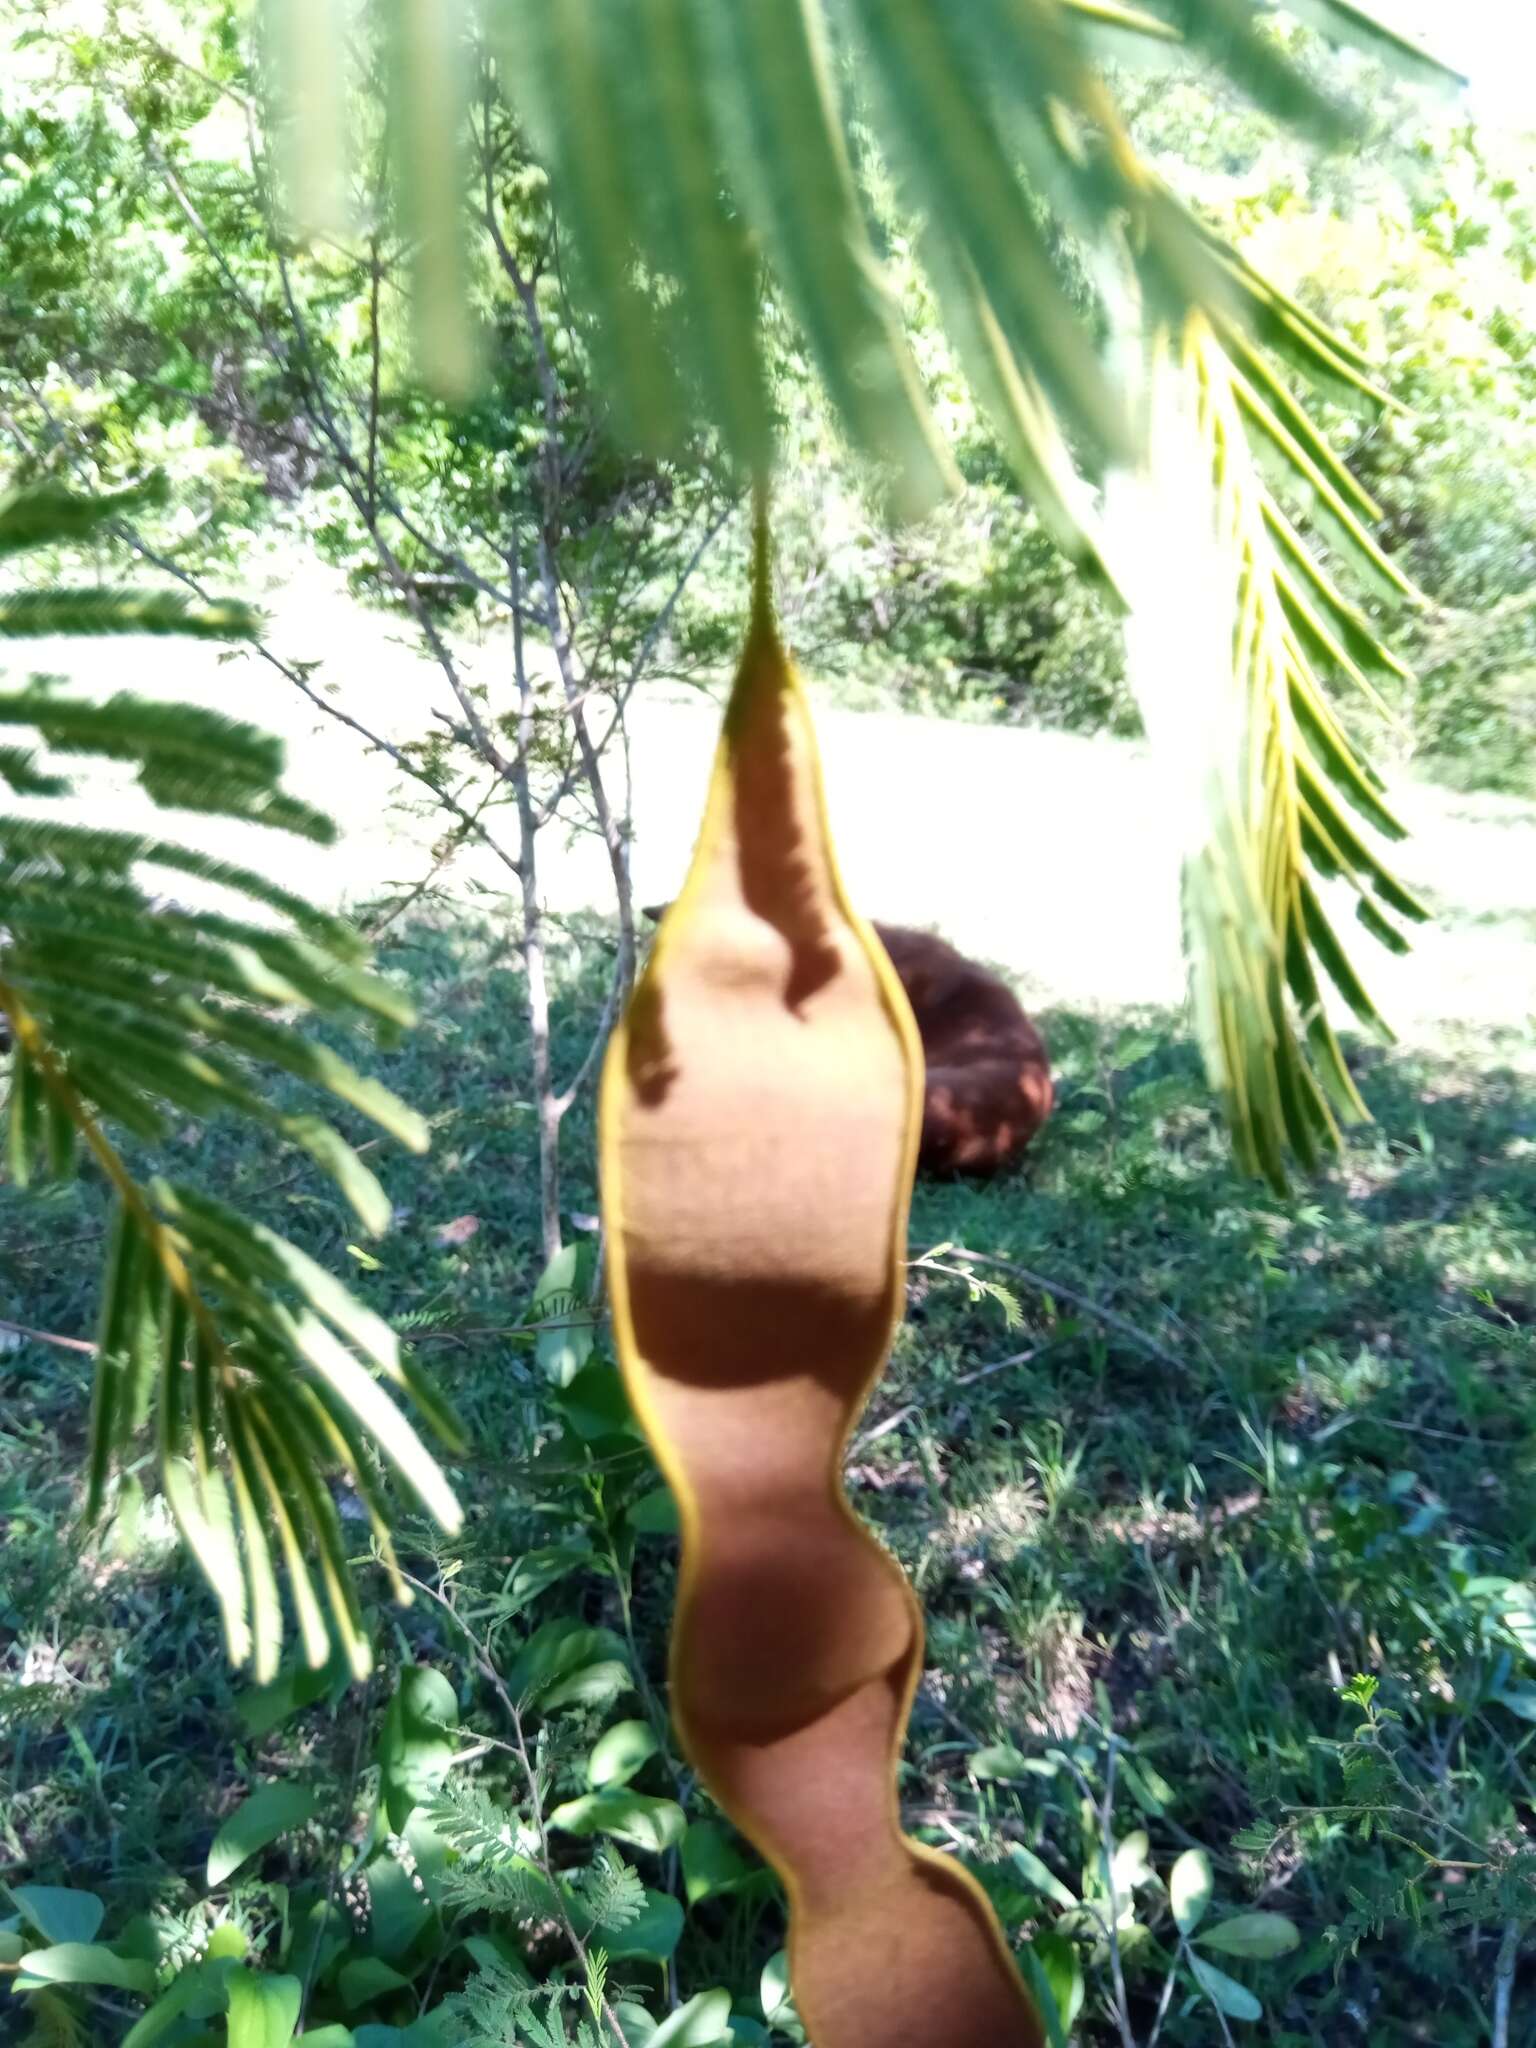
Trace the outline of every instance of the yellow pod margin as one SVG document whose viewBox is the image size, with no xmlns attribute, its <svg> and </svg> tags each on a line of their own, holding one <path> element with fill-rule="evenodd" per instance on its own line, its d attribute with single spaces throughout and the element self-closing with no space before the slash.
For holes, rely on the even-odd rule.
<svg viewBox="0 0 1536 2048">
<path fill-rule="evenodd" d="M 903 1307 L 907 1209 L 921 1121 L 922 1054 L 905 996 L 869 925 L 850 907 L 834 861 L 808 704 L 772 622 L 760 520 L 751 627 L 727 711 L 693 863 L 606 1055 L 599 1101 L 600 1174 L 615 1342 L 630 1399 L 679 1504 L 682 1558 L 671 1646 L 671 1710 L 683 1746 L 721 1806 L 780 1874 L 789 1899 L 791 1988 L 816 2048 L 1041 2048 L 1041 2028 L 984 1892 L 955 1864 L 901 1835 L 895 1771 L 922 1659 L 922 1614 L 902 1572 L 855 1517 L 840 1484 L 846 1439 L 886 1358 Z"/>
</svg>

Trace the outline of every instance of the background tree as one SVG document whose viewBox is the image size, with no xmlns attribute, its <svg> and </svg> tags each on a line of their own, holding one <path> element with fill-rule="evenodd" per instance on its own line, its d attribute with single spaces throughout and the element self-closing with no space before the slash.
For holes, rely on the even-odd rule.
<svg viewBox="0 0 1536 2048">
<path fill-rule="evenodd" d="M 1091 478 L 1126 472 L 1139 447 L 1208 476 L 1190 545 L 1171 560 L 1199 570 L 1167 617 L 1230 616 L 1237 672 L 1216 633 L 1193 666 L 1202 702 L 1178 723 L 1185 770 L 1212 814 L 1209 836 L 1184 873 L 1196 1020 L 1244 1163 L 1281 1183 L 1288 1149 L 1311 1163 L 1362 1110 L 1319 1002 L 1320 969 L 1366 1023 L 1383 1028 L 1316 894 L 1318 875 L 1347 877 L 1367 928 L 1394 948 L 1404 943 L 1391 918 L 1422 914 L 1341 812 L 1350 802 L 1390 837 L 1401 833 L 1323 696 L 1329 673 L 1371 691 L 1371 672 L 1398 668 L 1365 618 L 1307 552 L 1290 512 L 1254 469 L 1257 448 L 1282 467 L 1292 508 L 1389 601 L 1415 593 L 1368 533 L 1377 510 L 1264 360 L 1267 344 L 1313 381 L 1382 408 L 1365 359 L 1215 242 L 1135 153 L 1097 60 L 1098 8 L 975 9 L 953 20 L 916 0 L 729 12 L 662 0 L 657 5 L 540 12 L 502 3 L 485 15 L 501 81 L 549 165 L 596 325 L 605 386 L 629 435 L 665 449 L 702 408 L 739 471 L 765 474 L 772 434 L 756 258 L 767 256 L 855 445 L 880 458 L 891 501 L 909 511 L 930 505 L 954 478 L 866 232 L 846 122 L 867 95 L 872 139 L 907 205 L 927 221 L 919 247 L 948 331 L 1026 487 L 1066 548 L 1133 599 L 1168 595 L 1171 564 L 1144 559 L 1165 525 L 1149 507 L 1170 476 L 1139 486 L 1140 508 L 1109 551 L 1069 452 L 1069 435 Z M 473 377 L 467 300 L 456 328 L 443 320 L 460 236 L 443 114 L 462 103 L 463 26 L 452 16 L 412 12 L 393 23 L 402 112 L 394 130 L 398 188 L 419 207 L 415 251 L 432 289 L 423 361 L 446 388 Z M 1255 10 L 1183 0 L 1161 12 L 1113 13 L 1112 34 L 1159 59 L 1181 41 L 1213 57 L 1244 92 L 1303 131 L 1338 139 L 1350 125 L 1343 109 L 1265 36 Z M 1428 57 L 1356 8 L 1320 0 L 1323 28 L 1424 80 L 1437 74 Z M 334 31 L 309 41 L 294 136 L 315 132 L 316 98 L 341 106 L 343 39 Z M 1139 637 L 1140 692 L 1165 696 L 1189 653 L 1148 626 Z M 1091 346 L 1078 279 L 1119 341 L 1120 391 Z M 1046 206 L 1087 257 L 1068 278 L 1034 205 Z M 293 187 L 301 216 L 323 221 L 334 192 L 316 172 Z M 271 48 L 300 60 L 283 13 L 268 15 Z M 635 254 L 672 289 L 641 290 Z"/>
</svg>

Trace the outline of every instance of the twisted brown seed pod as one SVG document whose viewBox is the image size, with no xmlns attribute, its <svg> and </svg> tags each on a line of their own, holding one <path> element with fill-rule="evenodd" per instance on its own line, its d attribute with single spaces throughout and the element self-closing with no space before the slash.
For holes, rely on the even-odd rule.
<svg viewBox="0 0 1536 2048">
<path fill-rule="evenodd" d="M 919 1136 L 922 1063 L 911 1014 L 889 961 L 847 902 L 832 858 L 809 711 L 770 617 L 760 521 L 753 621 L 727 715 L 693 865 L 606 1058 L 600 1109 L 600 1158 L 616 1344 L 631 1399 L 679 1503 L 682 1561 L 671 1657 L 672 1710 L 684 1746 L 724 1809 L 782 1875 L 790 1902 L 791 1984 L 817 2048 L 1040 2048 L 1041 2030 L 985 1896 L 962 1870 L 901 1836 L 894 1771 L 921 1662 L 921 1610 L 898 1568 L 856 1520 L 840 1485 L 845 1440 L 884 1361 L 902 1306 L 907 1203 Z"/>
</svg>

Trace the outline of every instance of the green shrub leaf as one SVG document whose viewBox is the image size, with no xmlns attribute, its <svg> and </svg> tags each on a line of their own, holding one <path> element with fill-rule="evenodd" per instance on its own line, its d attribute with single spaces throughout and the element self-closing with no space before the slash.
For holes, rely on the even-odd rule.
<svg viewBox="0 0 1536 2048">
<path fill-rule="evenodd" d="M 587 1765 L 587 1783 L 595 1790 L 627 1784 L 650 1757 L 656 1754 L 661 1745 L 648 1723 L 638 1720 L 628 1720 L 615 1724 L 606 1731 L 590 1752 Z"/>
<path fill-rule="evenodd" d="M 717 1989 L 696 1994 L 666 2019 L 650 2038 L 647 2048 L 709 2048 L 730 2039 L 730 1994 L 727 1990 Z"/>
<path fill-rule="evenodd" d="M 1263 2018 L 1262 2004 L 1250 1991 L 1220 1970 L 1192 1953 L 1187 1960 L 1201 1988 L 1222 2013 L 1231 2018 L 1253 2021 Z"/>
<path fill-rule="evenodd" d="M 312 1814 L 316 1801 L 313 1789 L 289 1783 L 274 1783 L 262 1787 L 241 1804 L 219 1828 L 208 1854 L 206 1875 L 209 1886 L 220 1885 L 249 1859 L 283 1835 L 302 1825 Z"/>
<path fill-rule="evenodd" d="M 586 1794 L 557 1806 L 548 1816 L 549 1826 L 580 1835 L 602 1833 L 658 1855 L 682 1842 L 688 1825 L 681 1807 L 672 1800 L 639 1793 L 626 1787 Z"/>
<path fill-rule="evenodd" d="M 152 1996 L 156 1985 L 153 1966 L 144 1960 L 119 1957 L 111 1948 L 97 1944 L 70 1941 L 27 1953 L 15 1985 L 19 1993 L 47 1984 L 104 1985 L 137 1993 L 141 1996 Z"/>
<path fill-rule="evenodd" d="M 1192 1848 L 1184 1852 L 1176 1861 L 1171 1872 L 1168 1885 L 1170 1902 L 1179 1931 L 1187 1937 L 1198 1925 L 1208 1906 L 1213 1891 L 1213 1880 L 1209 1857 L 1202 1848 Z"/>
<path fill-rule="evenodd" d="M 1075 1910 L 1080 1902 L 1063 1882 L 1032 1852 L 1020 1844 L 1012 1844 L 1009 1851 L 1010 1860 L 1031 1890 L 1048 1898 L 1066 1910 Z"/>
<path fill-rule="evenodd" d="M 70 1888 L 37 1885 L 5 1886 L 6 1892 L 26 1922 L 46 1941 L 52 1943 L 90 1943 L 101 1925 L 105 1910 L 103 1901 L 94 1893 Z"/>
<path fill-rule="evenodd" d="M 402 1832 L 414 1808 L 430 1802 L 448 1773 L 454 1744 L 447 1730 L 458 1722 L 458 1706 L 453 1687 L 441 1673 L 428 1667 L 412 1666 L 403 1671 L 384 1718 L 379 1750 L 383 1798 L 391 1829 Z"/>
<path fill-rule="evenodd" d="M 1234 1916 L 1208 1927 L 1197 1938 L 1201 1946 L 1244 1958 L 1269 1960 L 1291 1952 L 1300 1944 L 1299 1930 L 1288 1917 L 1273 1912 L 1256 1911 Z"/>
</svg>

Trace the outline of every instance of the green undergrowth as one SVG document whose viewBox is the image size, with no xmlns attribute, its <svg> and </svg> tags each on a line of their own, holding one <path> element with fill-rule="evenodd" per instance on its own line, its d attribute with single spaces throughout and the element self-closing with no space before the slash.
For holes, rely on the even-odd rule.
<svg viewBox="0 0 1536 2048">
<path fill-rule="evenodd" d="M 1083 2043 L 1485 2043 L 1506 1996 L 1511 2044 L 1535 2040 L 1536 1970 L 1521 1954 L 1536 1908 L 1536 1580 L 1531 1513 L 1536 1385 L 1536 1087 L 1513 1041 L 1469 1033 L 1434 1054 L 1351 1052 L 1377 1121 L 1289 1208 L 1237 1178 L 1178 1019 L 1048 1014 L 1061 1106 L 1021 1176 L 989 1186 L 922 1184 L 913 1207 L 909 1321 L 849 1455 L 850 1493 L 920 1587 L 930 1635 L 900 1789 L 909 1828 L 979 1871 L 1063 2028 Z M 390 1236 L 359 1244 L 314 1176 L 242 1134 L 186 1127 L 212 1183 L 334 1266 L 405 1331 L 457 1402 L 471 1447 L 454 1470 L 469 1520 L 451 1547 L 408 1520 L 402 1559 L 422 1591 L 402 1612 L 366 1562 L 380 1661 L 368 1685 L 293 1681 L 257 1697 L 223 1665 L 211 1597 L 169 1541 L 146 1461 L 100 1540 L 77 1527 L 88 1360 L 63 1346 L 0 1332 L 0 1874 L 22 1902 L 0 1964 L 25 1990 L 0 2020 L 45 2041 L 221 2041 L 256 1972 L 296 1985 L 316 2048 L 524 2041 L 791 2042 L 802 2038 L 783 1989 L 781 1895 L 699 1790 L 665 1723 L 665 1629 L 676 1563 L 667 1499 L 621 1405 L 602 1330 L 558 1319 L 592 1277 L 591 1104 L 566 1127 L 565 1230 L 581 1254 L 539 1302 L 533 1116 L 524 1077 L 521 970 L 505 938 L 464 925 L 411 927 L 387 956 L 423 1013 L 383 1076 L 433 1120 L 431 1157 L 375 1155 L 398 1210 Z M 87 1182 L 23 1197 L 0 1187 L 0 1315 L 75 1340 L 90 1335 L 102 1204 Z M 556 1068 L 578 1065 L 601 1000 L 609 937 L 587 927 L 558 949 Z M 45 1962 L 72 1939 L 116 1957 L 110 1982 Z M 28 1886 L 95 1896 L 70 1908 Z M 368 1531 L 340 1503 L 360 1559 Z"/>
</svg>

